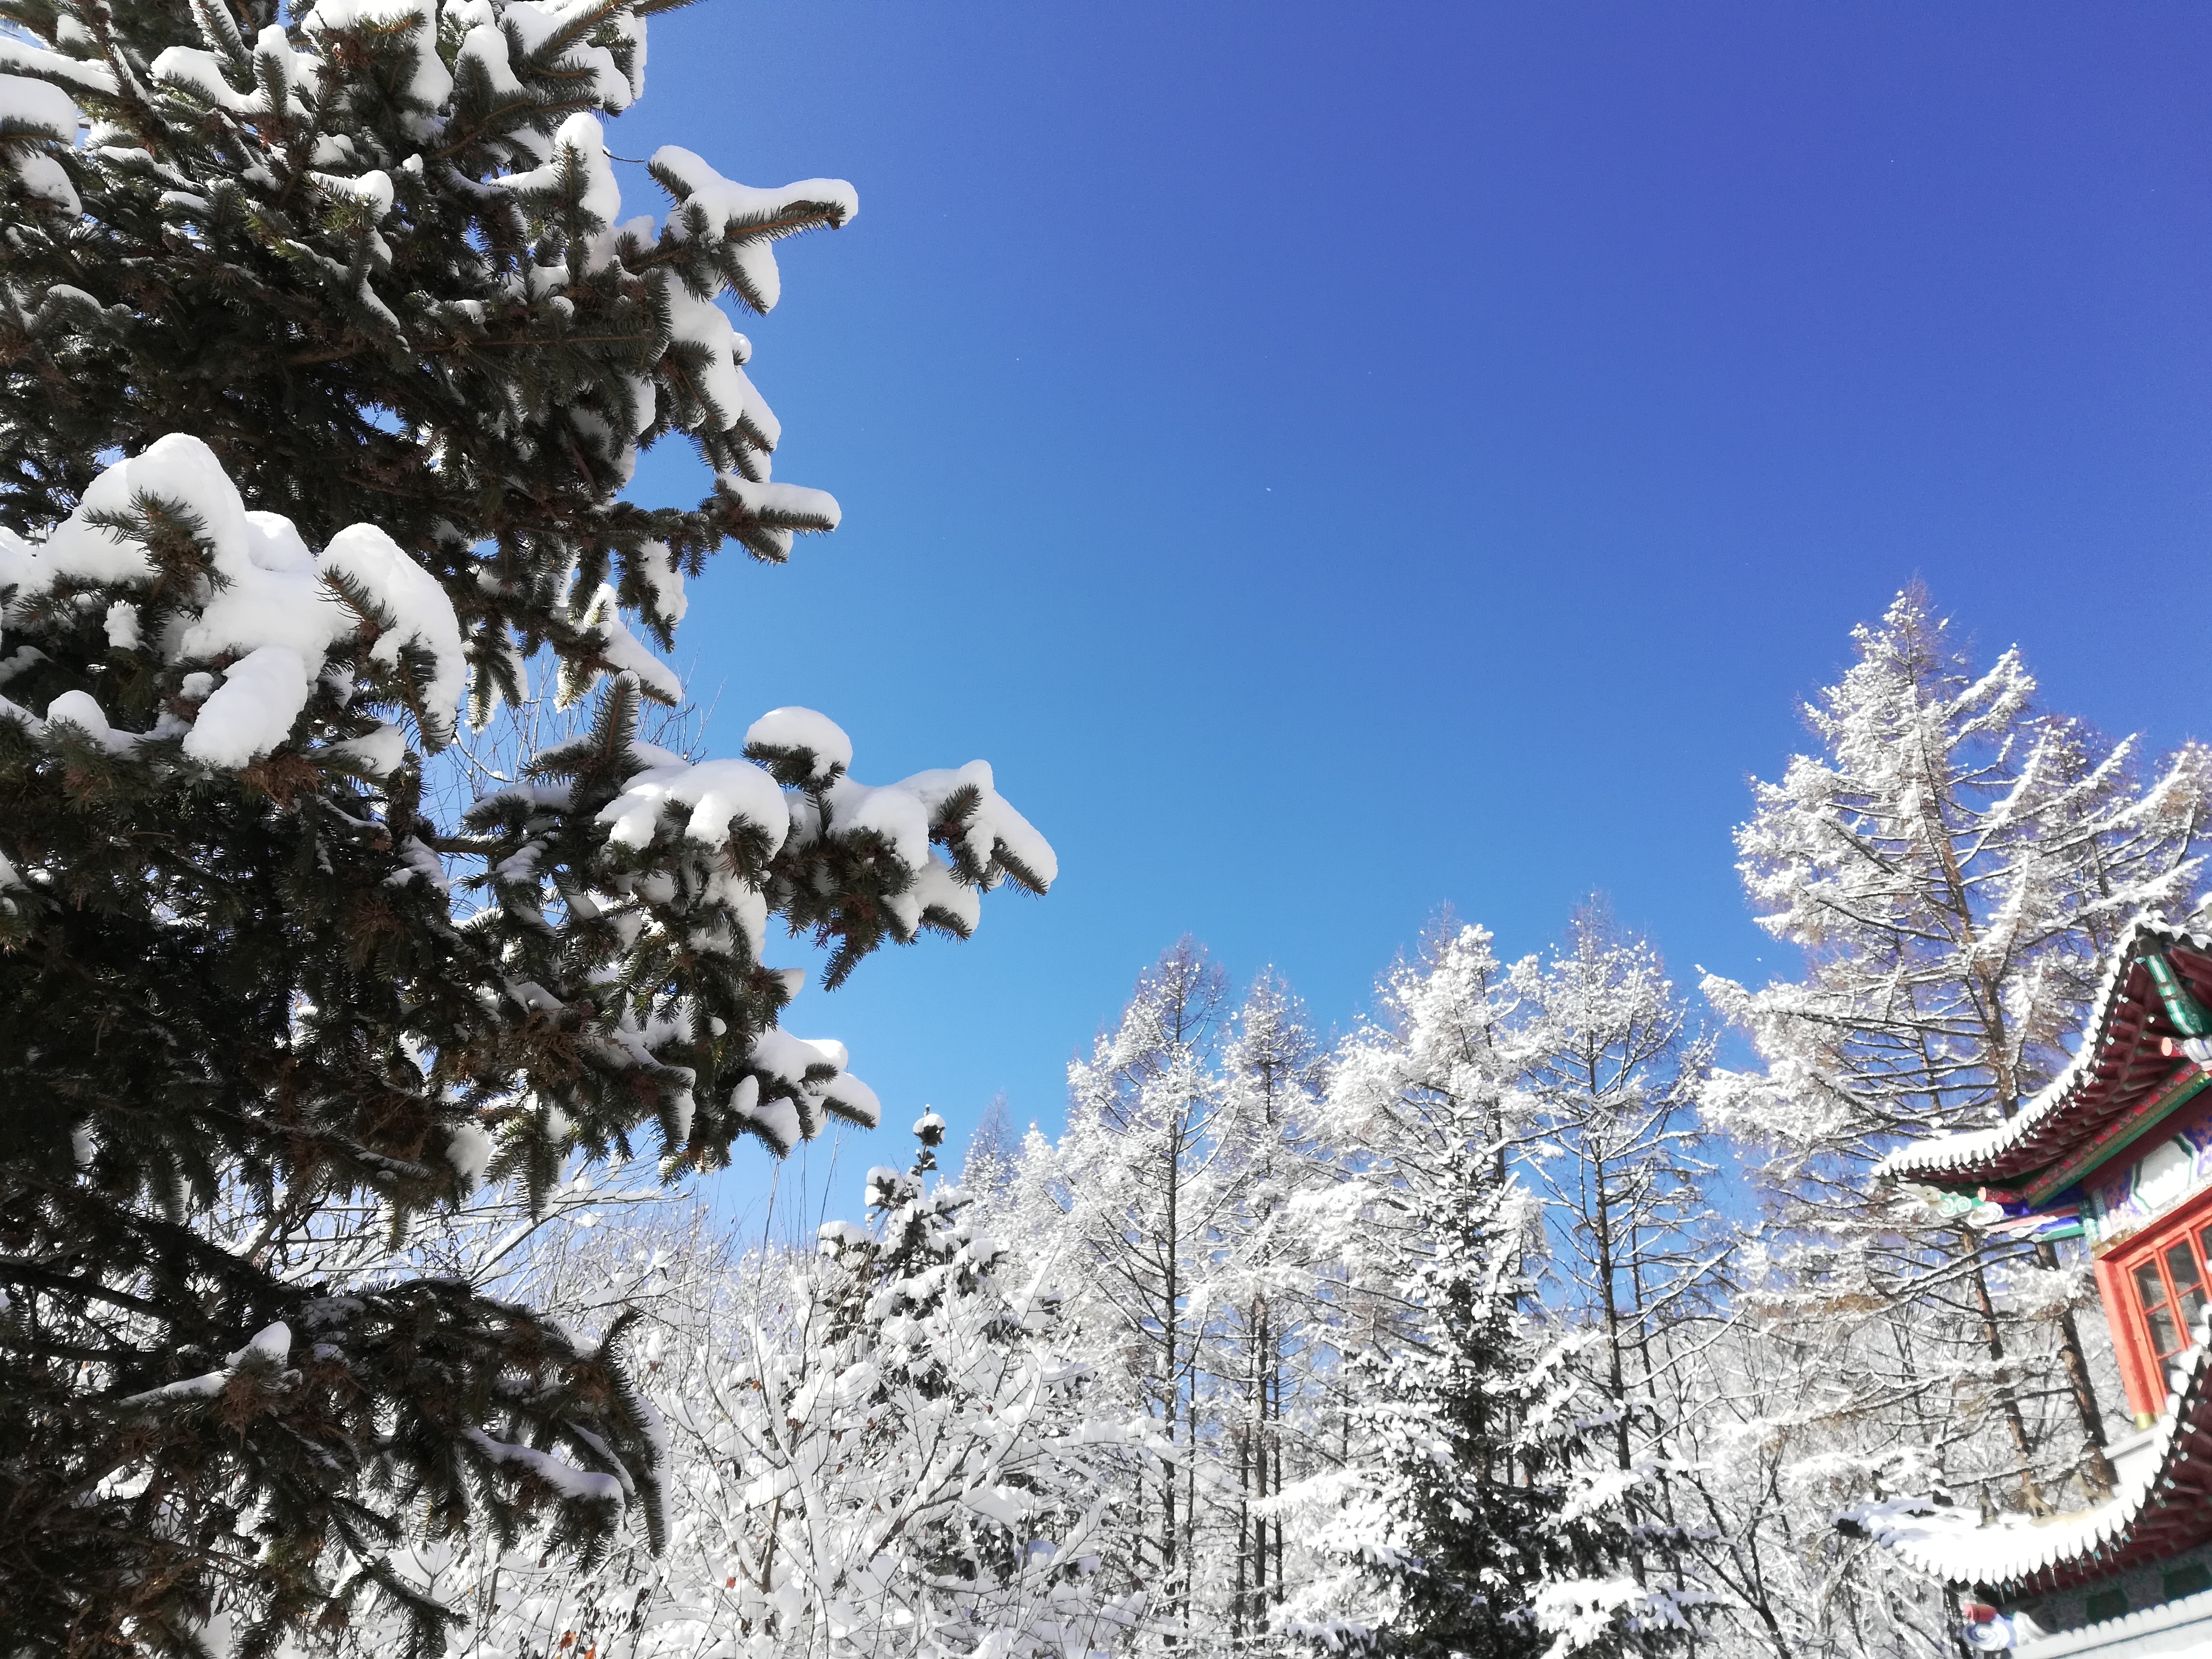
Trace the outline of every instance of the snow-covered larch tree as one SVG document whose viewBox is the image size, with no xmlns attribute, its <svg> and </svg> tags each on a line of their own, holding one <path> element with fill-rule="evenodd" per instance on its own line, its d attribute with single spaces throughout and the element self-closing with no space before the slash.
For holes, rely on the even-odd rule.
<svg viewBox="0 0 2212 1659">
<path fill-rule="evenodd" d="M 980 1198 L 993 1198 L 1002 1191 L 1012 1176 L 1019 1146 L 1013 1132 L 1004 1091 L 994 1097 L 973 1130 L 962 1162 L 961 1185 Z"/>
<path fill-rule="evenodd" d="M 1287 1484 L 1309 1472 L 1319 1415 L 1312 1382 L 1333 1362 L 1333 1263 L 1324 1258 L 1302 1200 L 1333 1186 L 1340 1173 L 1319 1130 L 1321 1050 L 1296 997 L 1272 971 L 1256 981 L 1235 1014 L 1219 1061 L 1219 1106 L 1214 1129 L 1232 1200 L 1218 1220 L 1218 1305 L 1200 1358 L 1227 1444 L 1217 1446 L 1217 1483 L 1234 1510 L 1219 1552 L 1233 1558 L 1225 1584 L 1217 1565 L 1210 1600 L 1225 1611 L 1228 1638 L 1241 1644 L 1260 1635 L 1286 1597 L 1289 1572 L 1304 1565 L 1306 1549 L 1290 1546 L 1281 1497 Z"/>
<path fill-rule="evenodd" d="M 1340 1184 L 1345 1175 L 1321 1127 L 1321 1052 L 1294 995 L 1270 972 L 1232 1010 L 1220 971 L 1188 939 L 1142 976 L 1121 1020 L 1072 1071 L 1068 1127 L 1056 1142 L 1032 1129 L 986 1207 L 986 1224 L 1003 1236 L 1050 1243 L 1066 1267 L 1069 1350 L 1088 1366 L 1099 1395 L 1147 1424 L 1161 1456 L 1124 1497 L 1115 1520 L 1138 1583 L 1155 1590 L 1137 1639 L 1142 1651 L 1160 1653 L 1226 1642 L 1243 1650 L 1279 1645 L 1279 1613 L 1316 1559 L 1286 1494 L 1337 1459 L 1345 1401 L 1334 1330 L 1340 1271 L 1313 1223 L 1323 1212 L 1305 1203 Z"/>
<path fill-rule="evenodd" d="M 1626 1564 L 1642 1593 L 1629 1635 L 1645 1650 L 1678 1642 L 1715 1599 L 1699 1582 L 1690 1545 L 1702 1518 L 1677 1498 L 1673 1479 L 1701 1334 L 1697 1322 L 1722 1299 L 1729 1232 L 1712 1217 L 1705 1187 L 1712 1170 L 1694 1097 L 1711 1060 L 1711 1042 L 1691 1030 L 1687 1012 L 1655 949 L 1593 904 L 1576 915 L 1563 946 L 1514 970 L 1525 1014 L 1510 1043 L 1520 1070 L 1511 1109 L 1521 1145 L 1515 1162 L 1540 1200 L 1547 1249 L 1539 1275 L 1547 1308 L 1571 1328 L 1589 1334 L 1575 1358 L 1607 1424 L 1596 1463 L 1576 1472 L 1593 1495 L 1602 1490 L 1623 1510 L 1630 1540 Z"/>
<path fill-rule="evenodd" d="M 1127 1407 L 1146 1414 L 1171 1454 L 1133 1498 L 1126 1517 L 1139 1541 L 1133 1565 L 1152 1595 L 1152 1620 L 1171 1632 L 1190 1632 L 1200 1500 L 1200 1439 L 1213 1431 L 1202 1353 L 1208 1326 L 1219 1315 L 1218 1232 L 1235 1200 L 1215 1128 L 1221 1094 L 1212 1053 L 1227 1011 L 1226 978 L 1200 946 L 1186 938 L 1144 975 L 1115 1030 L 1099 1037 L 1090 1057 L 1072 1064 L 1066 1133 L 1049 1147 L 1033 1137 L 1011 1194 L 1039 1237 L 1052 1235 L 1066 1265 L 1071 1320 L 1085 1333 L 1101 1377 L 1122 1389 Z"/>
<path fill-rule="evenodd" d="M 708 1169 L 747 1136 L 781 1152 L 834 1115 L 872 1123 L 877 1108 L 837 1046 L 780 1028 L 799 976 L 764 961 L 770 920 L 830 946 L 831 982 L 882 943 L 972 929 L 984 889 L 1048 884 L 1054 856 L 975 763 L 873 789 L 854 780 L 844 733 L 811 711 L 779 709 L 750 728 L 744 757 L 692 763 L 637 739 L 641 700 L 681 701 L 682 686 L 641 637 L 670 646 L 690 578 L 726 540 L 772 562 L 839 517 L 834 500 L 770 477 L 778 423 L 744 369 L 751 349 L 718 300 L 765 312 L 778 298 L 777 239 L 852 218 L 854 192 L 834 179 L 755 190 L 672 146 L 643 169 L 659 209 L 629 217 L 601 125 L 641 94 L 651 0 L 3 1 L 0 57 L 0 1097 L 9 1103 L 0 1170 L 0 1625 L 22 1651 L 191 1651 L 211 1617 L 254 1642 L 387 1595 L 432 1643 L 447 1616 L 386 1565 L 411 1529 L 525 1531 L 590 1553 L 632 1512 L 659 1526 L 661 1437 L 622 1358 L 622 1321 L 592 1340 L 448 1278 L 302 1283 L 255 1237 L 219 1246 L 205 1218 L 258 1210 L 273 1238 L 318 1212 L 369 1212 L 385 1228 L 503 1176 L 542 1193 L 568 1152 Z M 425 807 L 422 769 L 464 715 L 525 695 L 523 663 L 550 652 L 564 699 L 599 696 L 588 728 L 455 823 Z M 640 448 L 681 433 L 712 476 L 697 506 L 647 509 L 621 497 Z"/>
<path fill-rule="evenodd" d="M 2200 873 L 2212 788 L 2212 752 L 2193 743 L 2153 765 L 2133 738 L 2111 744 L 2075 720 L 2043 710 L 2017 648 L 1977 672 L 1923 590 L 1901 592 L 1879 623 L 1856 630 L 1856 662 L 1804 710 L 1820 750 L 1792 758 L 1780 782 L 1755 784 L 1754 813 L 1736 836 L 1744 884 L 1763 927 L 1803 954 L 1802 974 L 1756 989 L 1709 977 L 1705 992 L 1758 1048 L 1763 1071 L 1717 1077 L 1705 1104 L 1721 1124 L 1771 1149 L 1765 1173 L 1785 1233 L 1777 1284 L 1796 1323 L 1830 1316 L 1865 1334 L 1838 1373 L 1859 1379 L 1863 1408 L 1886 1420 L 1860 1450 L 1879 1462 L 1884 1435 L 1914 1442 L 1953 1477 L 2020 1487 L 2033 1506 L 2075 1476 L 2093 1493 L 2109 1486 L 2105 1429 L 2075 1311 L 2087 1292 L 2047 1246 L 1991 1248 L 1928 1206 L 1869 1182 L 1873 1163 L 1905 1139 L 2008 1119 L 2063 1066 L 2108 945 L 2137 913 L 2185 907 Z M 2063 1401 L 2057 1420 L 2038 1402 Z"/>
</svg>

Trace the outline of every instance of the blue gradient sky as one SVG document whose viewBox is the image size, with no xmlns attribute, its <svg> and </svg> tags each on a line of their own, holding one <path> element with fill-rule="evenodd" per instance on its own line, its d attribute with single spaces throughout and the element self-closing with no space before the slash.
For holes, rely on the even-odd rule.
<svg viewBox="0 0 2212 1659">
<path fill-rule="evenodd" d="M 726 751 L 761 709 L 799 702 L 843 723 L 870 781 L 981 756 L 1060 852 L 1062 882 L 1046 902 L 996 897 L 975 941 L 890 951 L 793 1009 L 794 1030 L 844 1038 L 891 1126 L 847 1157 L 903 1161 L 906 1121 L 933 1103 L 961 1133 L 1001 1088 L 1018 1121 L 1057 1119 L 1066 1060 L 1117 1011 L 1136 970 L 1188 930 L 1240 975 L 1277 963 L 1325 1024 L 1356 1018 L 1374 979 L 1443 903 L 1531 950 L 1595 887 L 1658 941 L 1678 971 L 1765 972 L 1730 863 L 1748 775 L 1773 775 L 1801 739 L 1794 706 L 1848 659 L 1848 631 L 1917 573 L 1985 650 L 2020 641 L 2054 704 L 2162 745 L 2211 730 L 2192 643 L 2212 602 L 2212 11 L 2198 6 L 764 5 L 713 0 L 653 24 L 648 97 L 609 133 L 622 155 L 681 142 L 748 183 L 833 173 L 857 183 L 863 212 L 846 231 L 783 245 L 784 304 L 753 322 L 754 377 L 786 426 L 777 476 L 835 491 L 846 526 L 775 571 L 727 558 L 697 585 L 679 657 Z M 696 495 L 698 475 L 673 453 L 648 459 L 640 493 Z M 622 169 L 634 211 L 654 198 L 641 169 Z"/>
</svg>

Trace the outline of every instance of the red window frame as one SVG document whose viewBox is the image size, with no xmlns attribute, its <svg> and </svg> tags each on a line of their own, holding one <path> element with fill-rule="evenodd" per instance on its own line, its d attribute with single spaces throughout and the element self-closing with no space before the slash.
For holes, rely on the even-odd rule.
<svg viewBox="0 0 2212 1659">
<path fill-rule="evenodd" d="M 2130 1405 L 2139 1422 L 2162 1412 L 2168 1393 L 2166 1370 L 2172 1360 L 2188 1351 L 2197 1314 L 2212 1298 L 2212 1189 L 2206 1189 L 2099 1255 L 2095 1269 Z M 2195 1284 L 2185 1283 L 2181 1274 L 2193 1269 Z"/>
</svg>

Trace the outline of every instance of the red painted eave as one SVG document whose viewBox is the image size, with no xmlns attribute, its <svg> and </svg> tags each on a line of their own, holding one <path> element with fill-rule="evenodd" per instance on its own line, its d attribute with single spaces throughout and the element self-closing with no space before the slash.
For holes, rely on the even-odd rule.
<svg viewBox="0 0 2212 1659">
<path fill-rule="evenodd" d="M 2010 1607 L 2106 1579 L 2174 1556 L 2212 1540 L 2212 1365 L 2200 1340 L 2163 1427 L 2167 1436 L 2152 1468 L 2124 1485 L 2119 1493 L 2099 1509 L 2038 1525 L 2018 1521 L 1979 1527 L 1954 1510 L 1914 1499 L 1867 1505 L 1840 1518 L 1847 1529 L 1875 1539 L 1917 1571 Z"/>
</svg>

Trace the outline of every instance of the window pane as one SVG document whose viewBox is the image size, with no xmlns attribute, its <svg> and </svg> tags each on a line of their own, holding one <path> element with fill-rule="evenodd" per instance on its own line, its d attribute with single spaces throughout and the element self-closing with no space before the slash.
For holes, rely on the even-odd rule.
<svg viewBox="0 0 2212 1659">
<path fill-rule="evenodd" d="M 2167 1291 L 2155 1260 L 2139 1264 L 2134 1270 L 2136 1288 L 2144 1311 L 2154 1353 L 2161 1359 L 2180 1349 L 2183 1345 L 2179 1329 L 2167 1301 Z"/>
<path fill-rule="evenodd" d="M 2143 1308 L 2147 1313 L 2164 1304 L 2166 1300 L 2166 1291 L 2163 1279 L 2154 1261 L 2147 1261 L 2138 1264 L 2133 1271 L 2139 1297 Z"/>
<path fill-rule="evenodd" d="M 2162 1305 L 2149 1315 L 2148 1322 L 2150 1336 L 2156 1353 L 2161 1358 L 2172 1355 L 2183 1347 L 2183 1340 L 2170 1310 Z"/>
<path fill-rule="evenodd" d="M 2185 1237 L 2167 1249 L 2165 1254 L 2166 1266 L 2176 1294 L 2177 1310 L 2185 1340 L 2193 1340 L 2197 1320 L 2208 1301 L 2194 1249 Z"/>
<path fill-rule="evenodd" d="M 2130 1611 L 2128 1597 L 2124 1588 L 2115 1587 L 2092 1591 L 2085 1600 L 2085 1617 L 2093 1624 L 2122 1617 Z"/>
</svg>

